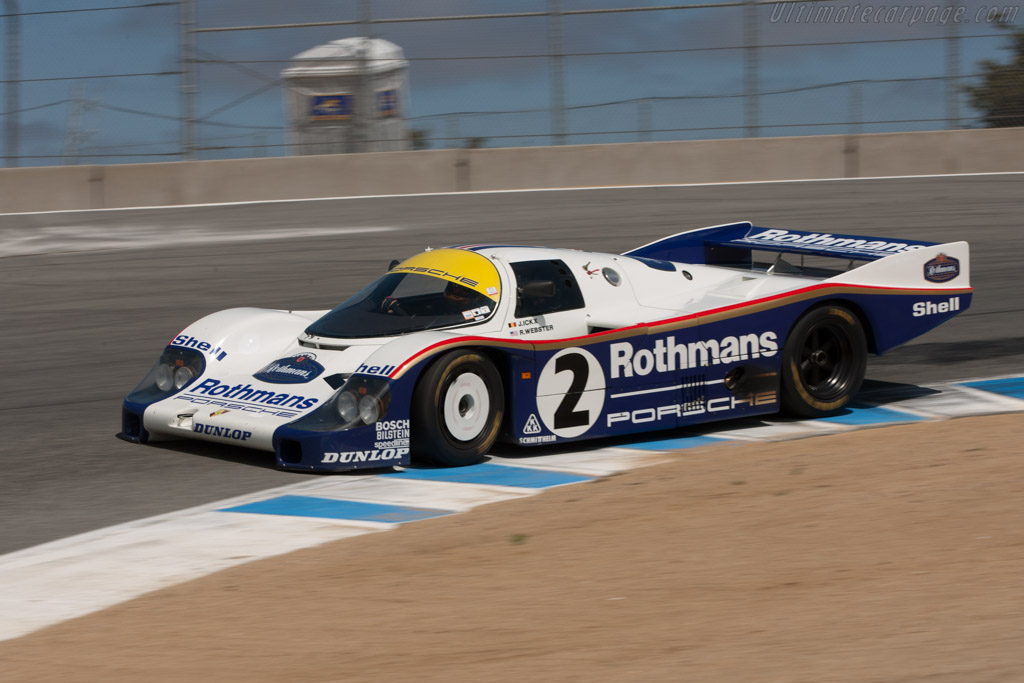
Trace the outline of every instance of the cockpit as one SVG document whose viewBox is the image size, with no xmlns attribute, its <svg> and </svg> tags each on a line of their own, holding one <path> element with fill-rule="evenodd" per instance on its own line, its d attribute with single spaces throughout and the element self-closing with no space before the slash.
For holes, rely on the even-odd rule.
<svg viewBox="0 0 1024 683">
<path fill-rule="evenodd" d="M 338 338 L 353 338 L 391 336 L 424 330 L 475 324 L 490 318 L 496 310 L 501 294 L 500 276 L 493 263 L 485 257 L 472 251 L 457 249 L 439 249 L 422 252 L 393 267 L 388 273 L 310 325 L 306 332 L 314 336 Z"/>
</svg>

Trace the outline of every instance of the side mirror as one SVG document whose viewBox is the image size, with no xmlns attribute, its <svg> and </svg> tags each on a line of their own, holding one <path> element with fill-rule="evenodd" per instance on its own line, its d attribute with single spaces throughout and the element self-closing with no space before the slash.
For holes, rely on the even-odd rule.
<svg viewBox="0 0 1024 683">
<path fill-rule="evenodd" d="M 556 292 L 554 282 L 550 281 L 530 281 L 518 289 L 519 294 L 532 297 L 547 298 L 554 297 Z"/>
<path fill-rule="evenodd" d="M 393 259 L 388 266 L 387 270 L 390 271 L 401 262 L 397 259 Z"/>
</svg>

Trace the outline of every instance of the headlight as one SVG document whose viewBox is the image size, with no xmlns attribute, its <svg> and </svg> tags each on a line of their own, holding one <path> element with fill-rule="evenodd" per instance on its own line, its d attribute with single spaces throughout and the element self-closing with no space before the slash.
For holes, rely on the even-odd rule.
<svg viewBox="0 0 1024 683">
<path fill-rule="evenodd" d="M 390 402 L 390 382 L 384 378 L 355 375 L 347 379 L 335 394 L 318 408 L 288 425 L 297 429 L 320 432 L 333 431 L 341 431 L 365 427 L 385 418 Z"/>
<path fill-rule="evenodd" d="M 360 415 L 360 409 L 356 397 L 350 391 L 343 391 L 338 397 L 336 405 L 338 414 L 346 423 L 354 421 Z"/>
<path fill-rule="evenodd" d="M 171 390 L 175 383 L 175 373 L 168 364 L 160 363 L 155 372 L 155 381 L 158 389 L 165 392 Z"/>
<path fill-rule="evenodd" d="M 380 411 L 379 402 L 376 396 L 368 395 L 362 398 L 359 402 L 359 417 L 367 425 L 376 422 L 380 417 Z"/>
<path fill-rule="evenodd" d="M 129 395 L 127 400 L 139 403 L 147 403 L 163 399 L 187 386 L 193 379 L 202 375 L 205 369 L 205 359 L 199 351 L 192 349 L 168 346 L 143 380 Z"/>
<path fill-rule="evenodd" d="M 177 368 L 174 373 L 174 387 L 179 390 L 189 383 L 195 376 L 194 371 L 189 366 L 185 365 Z"/>
</svg>

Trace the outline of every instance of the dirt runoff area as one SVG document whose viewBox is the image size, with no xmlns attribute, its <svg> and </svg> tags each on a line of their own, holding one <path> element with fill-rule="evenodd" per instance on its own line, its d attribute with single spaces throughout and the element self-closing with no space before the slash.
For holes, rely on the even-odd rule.
<svg viewBox="0 0 1024 683">
<path fill-rule="evenodd" d="M 1024 415 L 1005 415 L 868 430 L 785 443 L 721 446 L 677 453 L 671 462 L 458 515 L 403 526 L 395 531 L 358 537 L 225 571 L 0 645 L 0 678 L 4 681 L 148 681 L 516 681 L 900 682 L 959 683 L 1024 680 Z"/>
</svg>

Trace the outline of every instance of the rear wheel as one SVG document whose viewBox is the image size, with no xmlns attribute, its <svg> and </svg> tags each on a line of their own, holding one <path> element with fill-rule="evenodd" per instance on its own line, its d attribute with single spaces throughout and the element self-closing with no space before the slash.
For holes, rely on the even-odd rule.
<svg viewBox="0 0 1024 683">
<path fill-rule="evenodd" d="M 842 306 L 828 305 L 810 310 L 796 323 L 785 344 L 782 367 L 782 403 L 784 410 L 798 416 L 811 417 L 823 416 L 842 408 L 859 389 L 865 375 L 867 348 L 863 327 L 856 315 Z"/>
<path fill-rule="evenodd" d="M 493 445 L 499 433 L 504 411 L 504 398 L 500 374 L 487 357 L 474 350 L 458 350 L 447 353 L 435 362 L 423 375 L 414 393 L 413 400 L 411 434 L 413 455 L 447 466 L 462 466 L 478 463 Z"/>
</svg>

